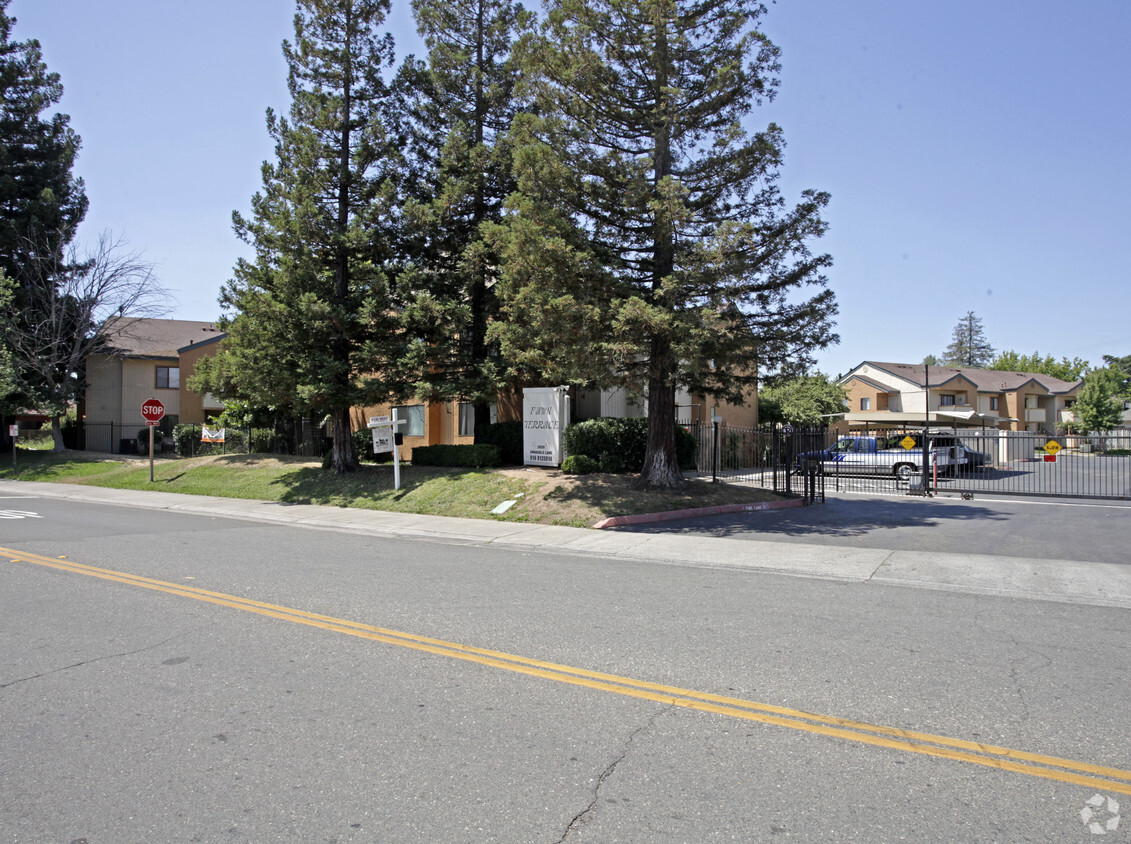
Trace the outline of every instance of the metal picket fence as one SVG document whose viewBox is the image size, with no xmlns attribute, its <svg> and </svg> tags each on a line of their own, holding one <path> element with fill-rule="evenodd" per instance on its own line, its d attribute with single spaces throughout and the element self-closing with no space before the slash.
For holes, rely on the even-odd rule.
<svg viewBox="0 0 1131 844">
<path fill-rule="evenodd" d="M 197 424 L 178 426 L 182 434 L 177 438 L 173 426 L 157 427 L 154 452 L 158 455 L 192 457 L 213 454 L 246 454 L 250 453 L 285 454 L 316 458 L 323 457 L 327 447 L 324 425 L 309 419 L 299 418 L 285 424 L 277 424 L 270 428 L 251 427 L 225 428 L 224 442 L 202 442 L 202 426 Z M 74 431 L 72 447 L 81 450 L 124 455 L 148 455 L 148 428 L 138 423 L 104 422 L 84 422 Z"/>
<path fill-rule="evenodd" d="M 696 439 L 696 476 L 720 482 L 736 483 L 804 498 L 807 503 L 824 500 L 825 479 L 820 462 L 815 461 L 803 466 L 797 460 L 798 454 L 810 451 L 820 451 L 826 447 L 829 435 L 825 428 L 797 428 L 786 426 L 736 427 L 724 423 L 697 422 L 684 425 Z"/>
<path fill-rule="evenodd" d="M 947 456 L 944 466 L 928 461 L 926 483 L 920 470 L 922 427 L 872 429 L 839 435 L 832 430 L 782 427 L 741 428 L 703 423 L 687 426 L 697 438 L 697 475 L 809 497 L 809 485 L 818 484 L 817 498 L 825 491 L 879 494 L 915 494 L 1004 495 L 1131 500 L 1131 431 L 1116 431 L 1093 435 L 1060 435 L 980 429 L 929 429 L 928 436 L 936 449 Z M 854 461 L 830 450 L 845 438 L 871 439 L 889 453 L 885 459 Z M 908 436 L 915 443 L 905 461 L 896 458 Z M 897 463 L 914 464 L 911 471 L 895 469 Z M 820 480 L 805 477 L 815 471 Z"/>
</svg>

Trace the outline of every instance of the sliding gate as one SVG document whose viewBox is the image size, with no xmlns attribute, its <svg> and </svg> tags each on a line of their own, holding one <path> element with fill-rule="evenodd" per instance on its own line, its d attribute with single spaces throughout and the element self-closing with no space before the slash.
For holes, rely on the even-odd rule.
<svg viewBox="0 0 1131 844">
<path fill-rule="evenodd" d="M 1103 435 L 1052 437 L 1032 432 L 1012 432 L 987 429 L 954 429 L 931 431 L 940 447 L 958 455 L 956 468 L 928 469 L 926 491 L 936 494 L 1042 496 L 1075 498 L 1131 500 L 1131 431 L 1118 431 Z M 826 429 L 779 427 L 742 428 L 704 423 L 688 426 L 697 439 L 696 465 L 698 477 L 761 487 L 783 493 L 823 498 L 823 491 L 882 494 L 923 494 L 922 472 L 898 478 L 889 459 L 863 465 L 816 457 L 836 444 L 840 436 Z M 878 438 L 898 455 L 899 443 L 909 436 L 921 438 L 922 428 L 865 430 L 841 436 Z"/>
</svg>

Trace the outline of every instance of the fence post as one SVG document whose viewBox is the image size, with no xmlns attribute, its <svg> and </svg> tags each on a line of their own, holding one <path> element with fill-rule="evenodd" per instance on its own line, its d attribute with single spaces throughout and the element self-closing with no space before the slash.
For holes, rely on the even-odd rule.
<svg viewBox="0 0 1131 844">
<path fill-rule="evenodd" d="M 719 452 L 719 423 L 714 415 L 712 424 L 713 426 L 712 449 L 712 482 L 717 484 L 717 468 Z"/>
</svg>

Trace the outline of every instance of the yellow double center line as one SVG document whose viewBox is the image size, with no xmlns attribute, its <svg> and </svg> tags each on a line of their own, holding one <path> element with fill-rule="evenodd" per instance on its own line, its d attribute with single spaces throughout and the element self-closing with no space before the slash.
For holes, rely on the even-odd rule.
<svg viewBox="0 0 1131 844">
<path fill-rule="evenodd" d="M 0 556 L 15 562 L 25 562 L 188 598 L 335 632 L 591 689 L 872 745 L 957 761 L 1119 793 L 1131 795 L 1131 771 L 1117 769 L 942 736 L 870 724 L 602 673 L 454 643 L 168 582 L 0 547 Z"/>
</svg>

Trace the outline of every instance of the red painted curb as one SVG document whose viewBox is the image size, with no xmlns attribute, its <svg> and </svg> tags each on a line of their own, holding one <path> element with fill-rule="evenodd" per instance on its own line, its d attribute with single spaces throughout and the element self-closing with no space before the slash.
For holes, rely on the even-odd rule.
<svg viewBox="0 0 1131 844">
<path fill-rule="evenodd" d="M 656 513 L 608 517 L 592 526 L 597 529 L 644 523 L 648 523 L 730 513 L 759 511 L 803 506 L 803 499 L 792 499 L 779 501 L 742 504 L 722 505 Z"/>
</svg>

